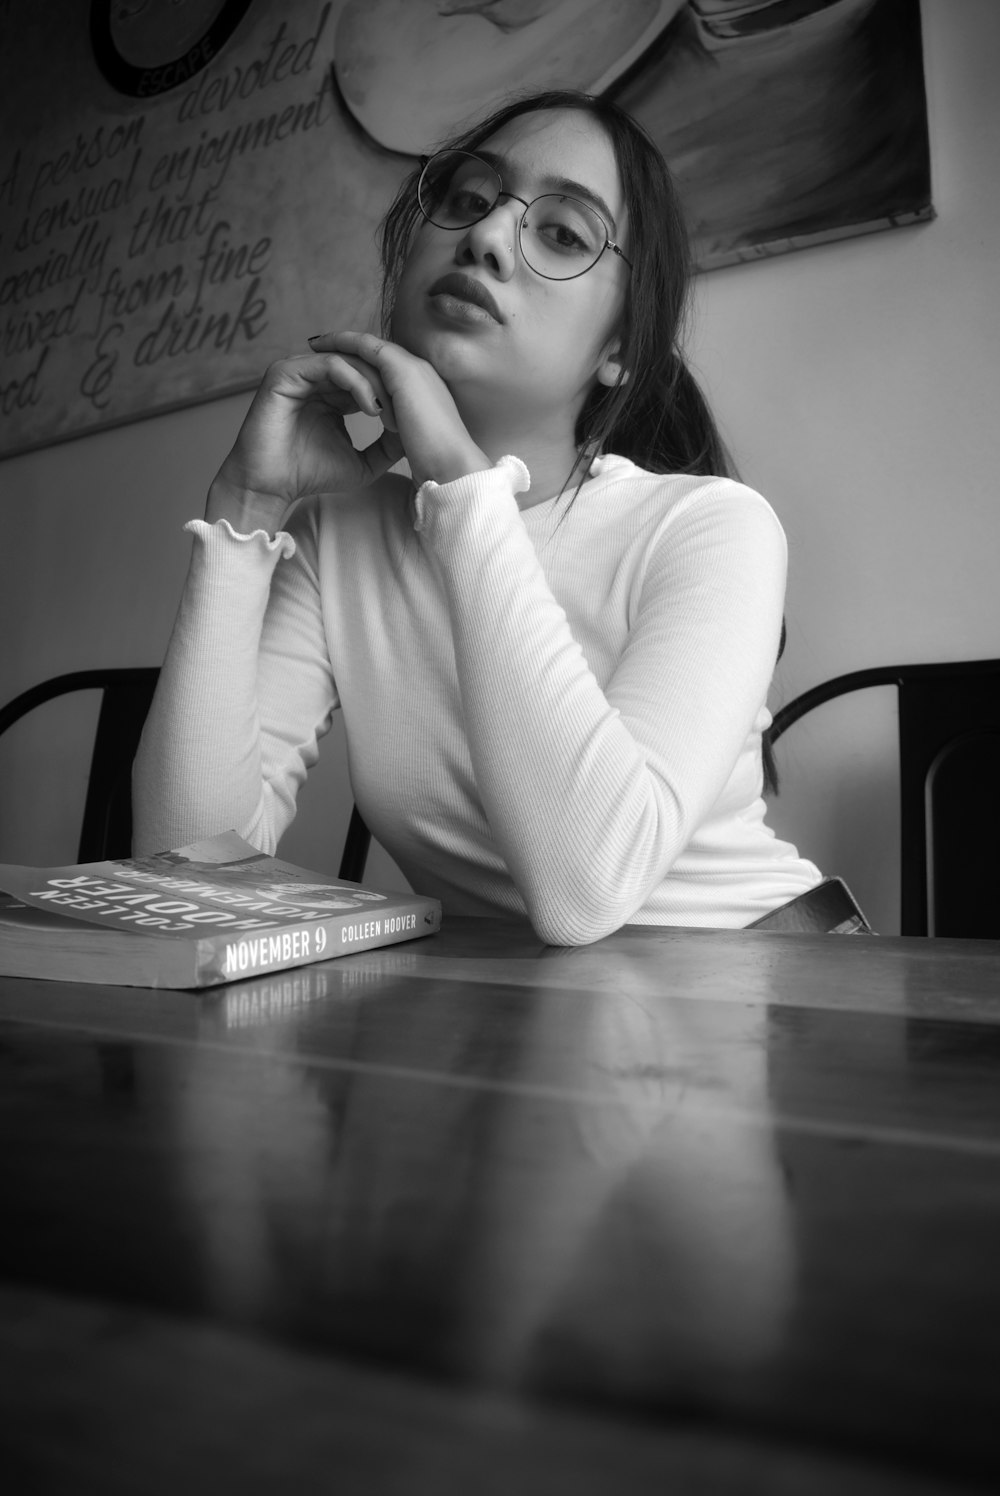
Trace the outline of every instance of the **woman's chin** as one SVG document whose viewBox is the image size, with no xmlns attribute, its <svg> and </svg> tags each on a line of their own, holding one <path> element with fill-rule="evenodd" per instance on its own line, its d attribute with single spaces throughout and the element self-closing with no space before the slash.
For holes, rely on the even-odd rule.
<svg viewBox="0 0 1000 1496">
<path fill-rule="evenodd" d="M 482 380 L 484 371 L 482 357 L 477 358 L 475 352 L 463 338 L 450 335 L 448 329 L 402 326 L 397 329 L 394 324 L 392 331 L 393 341 L 410 354 L 429 363 L 455 396 L 457 387 Z"/>
</svg>

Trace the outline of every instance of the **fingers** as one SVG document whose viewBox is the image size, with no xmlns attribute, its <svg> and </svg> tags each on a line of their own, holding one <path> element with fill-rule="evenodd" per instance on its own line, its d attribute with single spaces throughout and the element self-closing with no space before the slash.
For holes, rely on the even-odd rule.
<svg viewBox="0 0 1000 1496">
<path fill-rule="evenodd" d="M 357 363 L 379 376 L 384 384 L 390 384 L 408 365 L 422 363 L 399 345 L 372 333 L 361 333 L 350 331 L 338 331 L 315 336 L 307 341 L 314 351 L 339 355 Z"/>
<path fill-rule="evenodd" d="M 339 395 L 342 409 L 363 409 L 377 416 L 376 397 L 367 374 L 345 360 L 318 355 L 293 355 L 276 361 L 268 367 L 260 388 L 265 395 L 276 394 L 293 399 L 306 399 L 313 395 L 329 396 L 336 402 Z"/>
<path fill-rule="evenodd" d="M 489 466 L 487 458 L 470 436 L 449 386 L 431 362 L 376 334 L 342 331 L 320 335 L 308 341 L 313 348 L 361 369 L 370 380 L 387 391 L 381 416 L 384 425 L 400 433 L 413 478 L 446 475 L 457 476 Z"/>
<path fill-rule="evenodd" d="M 336 335 L 308 339 L 314 350 L 314 358 L 320 361 L 316 367 L 326 373 L 336 386 L 349 391 L 354 395 L 358 409 L 378 419 L 391 429 L 396 429 L 392 413 L 392 402 L 381 374 L 375 366 L 362 356 L 348 352 L 329 349 L 324 345 L 332 341 Z"/>
<path fill-rule="evenodd" d="M 382 376 L 372 361 L 386 344 L 372 334 L 337 333 L 314 336 L 307 340 L 314 351 L 313 359 L 306 361 L 312 366 L 317 359 L 335 387 L 352 393 L 358 409 L 380 420 L 384 427 L 381 436 L 356 454 L 365 473 L 365 481 L 370 482 L 380 476 L 405 456 L 405 450 L 397 429 L 392 401 Z"/>
<path fill-rule="evenodd" d="M 404 351 L 397 345 L 373 333 L 359 333 L 351 331 L 337 331 L 314 336 L 308 339 L 309 345 L 314 351 L 352 355 L 370 364 L 377 366 L 380 358 L 385 352 L 398 353 L 405 356 Z"/>
<path fill-rule="evenodd" d="M 399 430 L 402 421 L 404 441 L 408 441 L 407 422 L 419 406 L 425 412 L 443 398 L 450 405 L 451 397 L 432 364 L 390 340 L 371 333 L 336 331 L 315 336 L 307 340 L 313 349 L 350 363 L 370 379 L 382 403 L 380 414 L 383 424 L 392 430 Z"/>
<path fill-rule="evenodd" d="M 366 482 L 371 482 L 381 476 L 405 455 L 402 442 L 395 431 L 385 429 L 379 438 L 357 454 L 365 475 Z"/>
</svg>

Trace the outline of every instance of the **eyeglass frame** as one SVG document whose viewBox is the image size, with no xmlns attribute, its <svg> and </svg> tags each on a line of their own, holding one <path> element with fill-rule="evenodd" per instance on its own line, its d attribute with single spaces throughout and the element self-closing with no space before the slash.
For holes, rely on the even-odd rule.
<svg viewBox="0 0 1000 1496">
<path fill-rule="evenodd" d="M 569 193 L 542 193 L 529 202 L 504 188 L 501 174 L 493 164 L 474 152 L 459 148 L 446 148 L 427 156 L 419 156 L 421 168 L 416 190 L 417 207 L 424 220 L 445 232 L 461 232 L 485 221 L 496 208 L 502 196 L 521 203 L 524 209 L 518 221 L 517 238 L 520 253 L 527 267 L 542 278 L 557 282 L 580 278 L 594 268 L 608 249 L 618 255 L 631 272 L 633 265 L 618 244 L 610 239 L 607 222 L 596 208 Z M 547 197 L 557 197 L 574 202 L 580 202 L 600 223 L 605 235 L 605 242 L 594 259 L 585 269 L 568 276 L 550 276 L 537 269 L 525 255 L 521 241 L 521 233 L 528 210 L 537 202 Z M 494 201 L 486 212 L 469 223 L 452 227 L 436 223 L 425 210 L 421 201 L 421 189 L 429 165 L 438 158 L 450 155 L 463 156 L 478 162 L 495 176 L 500 188 Z"/>
</svg>

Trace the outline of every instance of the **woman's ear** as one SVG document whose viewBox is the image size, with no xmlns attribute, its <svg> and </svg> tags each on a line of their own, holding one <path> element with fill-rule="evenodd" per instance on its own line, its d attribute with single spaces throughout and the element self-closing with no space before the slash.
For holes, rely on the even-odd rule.
<svg viewBox="0 0 1000 1496">
<path fill-rule="evenodd" d="M 620 381 L 624 383 L 628 378 L 628 370 L 623 371 L 620 356 L 620 351 L 616 345 L 604 355 L 597 371 L 597 381 L 606 387 L 614 387 Z"/>
</svg>

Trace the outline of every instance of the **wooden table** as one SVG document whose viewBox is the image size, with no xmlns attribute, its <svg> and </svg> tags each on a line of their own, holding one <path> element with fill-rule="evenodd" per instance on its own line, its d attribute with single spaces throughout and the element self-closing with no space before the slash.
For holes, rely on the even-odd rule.
<svg viewBox="0 0 1000 1496">
<path fill-rule="evenodd" d="M 593 947 L 555 951 L 512 924 L 450 920 L 441 936 L 199 994 L 0 981 L 3 1391 L 0 1478 L 10 1493 L 437 1493 L 760 1493 L 772 1496 L 1000 1489 L 1000 947 L 984 942 L 627 929 Z"/>
</svg>

